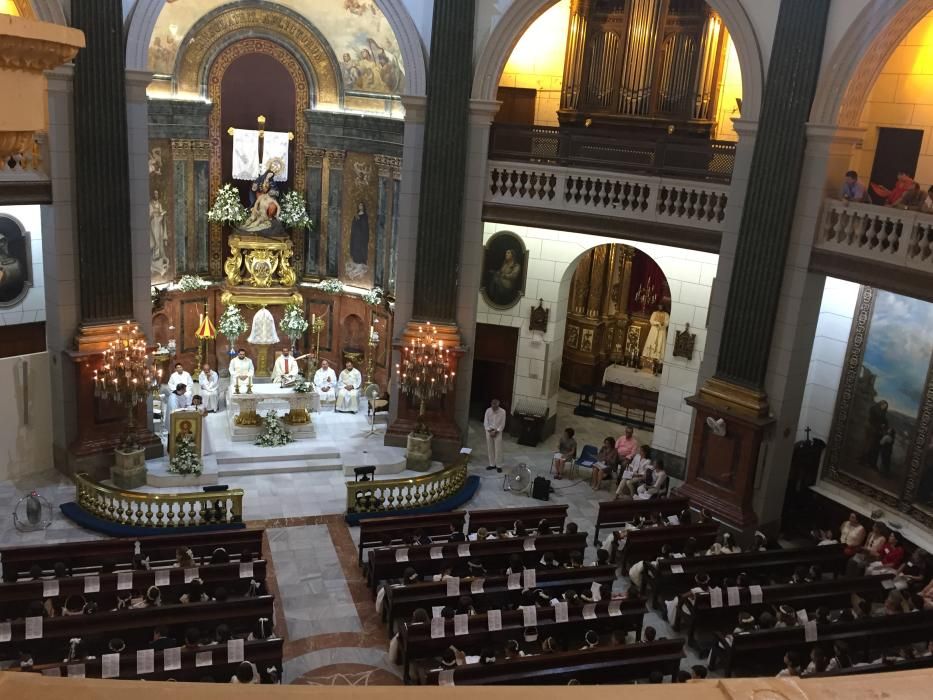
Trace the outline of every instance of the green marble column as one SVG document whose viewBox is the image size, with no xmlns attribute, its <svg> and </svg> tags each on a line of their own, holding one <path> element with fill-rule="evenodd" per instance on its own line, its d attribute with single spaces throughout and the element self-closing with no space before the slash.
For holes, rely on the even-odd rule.
<svg viewBox="0 0 933 700">
<path fill-rule="evenodd" d="M 76 212 L 79 265 L 81 323 L 89 324 L 123 321 L 133 316 L 132 253 L 130 218 L 127 112 L 122 0 L 75 0 L 72 4 L 72 25 L 84 32 L 88 46 L 75 59 L 74 102 Z"/>
<path fill-rule="evenodd" d="M 775 35 L 738 239 L 715 378 L 757 391 L 763 390 L 806 145 L 806 126 L 819 73 L 830 0 L 782 0 Z"/>
<path fill-rule="evenodd" d="M 413 319 L 455 323 L 468 139 L 469 106 L 473 75 L 472 60 L 475 0 L 436 0 L 434 6 L 423 154 L 413 312 Z"/>
</svg>

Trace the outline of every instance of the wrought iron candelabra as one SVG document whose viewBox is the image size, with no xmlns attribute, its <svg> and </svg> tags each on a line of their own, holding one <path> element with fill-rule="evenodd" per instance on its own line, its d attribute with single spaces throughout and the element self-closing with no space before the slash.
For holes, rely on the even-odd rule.
<svg viewBox="0 0 933 700">
<path fill-rule="evenodd" d="M 443 341 L 438 339 L 434 327 L 429 321 L 423 326 L 419 326 L 419 335 L 402 349 L 402 360 L 396 367 L 400 391 L 419 402 L 419 417 L 416 432 L 427 433 L 424 416 L 427 403 L 444 396 L 453 384 L 455 372 L 450 371 L 450 350 L 444 347 Z"/>
<path fill-rule="evenodd" d="M 126 431 L 121 446 L 127 449 L 135 449 L 139 446 L 136 441 L 136 422 L 135 411 L 137 406 L 158 390 L 161 380 L 162 371 L 152 368 L 146 340 L 136 325 L 132 325 L 128 323 L 118 327 L 116 337 L 104 352 L 102 367 L 94 372 L 95 394 L 98 398 L 106 399 L 123 406 L 127 413 Z"/>
<path fill-rule="evenodd" d="M 652 280 L 649 279 L 645 284 L 639 286 L 635 296 L 635 301 L 641 305 L 643 314 L 647 308 L 654 305 L 657 300 L 658 295 Z"/>
</svg>

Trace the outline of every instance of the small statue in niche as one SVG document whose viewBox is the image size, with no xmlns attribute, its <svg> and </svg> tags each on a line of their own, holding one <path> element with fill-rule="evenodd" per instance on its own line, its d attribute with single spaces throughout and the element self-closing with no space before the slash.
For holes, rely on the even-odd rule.
<svg viewBox="0 0 933 700">
<path fill-rule="evenodd" d="M 540 298 L 538 307 L 533 307 L 531 310 L 531 316 L 529 326 L 529 331 L 539 331 L 543 333 L 546 332 L 549 320 L 549 309 L 545 309 L 543 306 L 543 298 Z"/>
<path fill-rule="evenodd" d="M 689 323 L 686 323 L 684 331 L 676 331 L 673 353 L 674 356 L 683 357 L 689 361 L 692 360 L 696 339 L 696 335 L 691 333 Z"/>
</svg>

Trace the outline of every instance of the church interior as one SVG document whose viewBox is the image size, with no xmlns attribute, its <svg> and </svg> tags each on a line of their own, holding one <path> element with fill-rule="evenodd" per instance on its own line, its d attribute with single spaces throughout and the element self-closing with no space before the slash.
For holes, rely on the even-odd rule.
<svg viewBox="0 0 933 700">
<path fill-rule="evenodd" d="M 381 686 L 620 685 L 642 697 L 734 698 L 927 697 L 933 660 L 933 0 L 0 0 L 0 323 L 0 696 L 101 698 L 117 689 L 155 698 L 165 683 L 272 684 L 297 697 L 303 686 Z"/>
</svg>

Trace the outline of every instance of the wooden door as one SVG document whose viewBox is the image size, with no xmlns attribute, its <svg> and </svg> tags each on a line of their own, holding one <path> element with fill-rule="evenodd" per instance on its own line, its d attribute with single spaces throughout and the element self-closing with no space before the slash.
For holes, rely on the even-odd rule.
<svg viewBox="0 0 933 700">
<path fill-rule="evenodd" d="M 481 421 L 491 399 L 498 398 L 503 408 L 510 413 L 512 406 L 513 389 L 519 328 L 477 323 L 470 405 L 470 417 Z"/>
<path fill-rule="evenodd" d="M 870 178 L 870 182 L 879 184 L 890 189 L 894 187 L 898 172 L 904 171 L 915 177 L 922 142 L 923 130 L 884 127 L 879 129 L 878 140 Z M 878 204 L 883 204 L 883 198 L 873 193 L 869 187 L 873 203 Z"/>
</svg>

